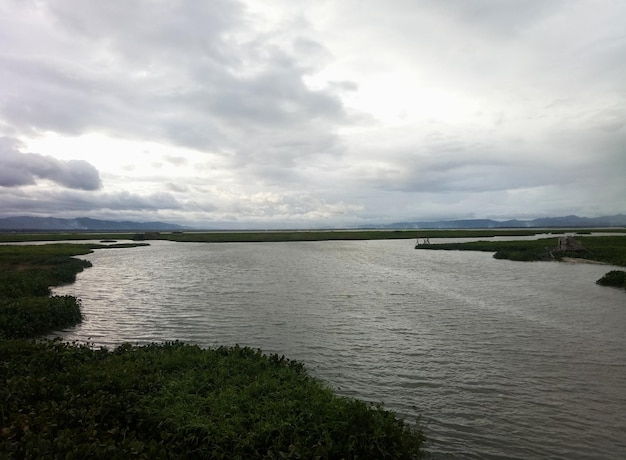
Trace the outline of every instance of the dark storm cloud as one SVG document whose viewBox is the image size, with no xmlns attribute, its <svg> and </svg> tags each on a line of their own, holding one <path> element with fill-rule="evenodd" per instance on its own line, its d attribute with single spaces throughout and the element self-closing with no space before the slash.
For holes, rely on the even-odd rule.
<svg viewBox="0 0 626 460">
<path fill-rule="evenodd" d="M 81 160 L 62 161 L 50 156 L 33 153 L 22 153 L 16 149 L 14 141 L 6 138 L 0 138 L 0 187 L 16 187 L 35 184 L 37 178 L 50 180 L 64 187 L 83 190 L 98 190 L 102 186 L 98 170 L 88 162 Z"/>
</svg>

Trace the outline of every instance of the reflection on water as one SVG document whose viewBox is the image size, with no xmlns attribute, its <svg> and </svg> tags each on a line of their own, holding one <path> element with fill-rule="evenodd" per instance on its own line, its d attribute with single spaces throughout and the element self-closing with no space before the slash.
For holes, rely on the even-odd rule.
<svg viewBox="0 0 626 460">
<path fill-rule="evenodd" d="M 150 247 L 102 251 L 86 256 L 95 266 L 80 274 L 76 283 L 55 290 L 82 298 L 85 323 L 62 334 L 66 339 L 113 345 L 126 341 L 137 343 L 177 340 L 208 346 L 239 343 L 305 362 L 311 373 L 325 380 L 341 394 L 376 402 L 380 401 L 411 421 L 420 415 L 435 458 L 620 458 L 626 448 L 626 296 L 622 291 L 596 286 L 593 282 L 614 267 L 546 262 L 526 263 L 497 260 L 486 253 L 413 250 L 413 240 L 395 241 L 211 244 L 155 242 Z"/>
</svg>

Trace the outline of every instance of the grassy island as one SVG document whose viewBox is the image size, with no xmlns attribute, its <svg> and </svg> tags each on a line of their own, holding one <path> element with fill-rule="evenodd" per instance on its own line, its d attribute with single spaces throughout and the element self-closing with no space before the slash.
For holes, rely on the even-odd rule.
<svg viewBox="0 0 626 460">
<path fill-rule="evenodd" d="M 558 260 L 597 262 L 626 267 L 626 236 L 585 236 L 580 234 L 574 239 L 580 244 L 581 248 L 576 250 L 558 250 L 558 238 L 544 238 L 535 240 L 513 241 L 481 241 L 462 243 L 421 244 L 415 249 L 447 250 L 468 250 L 493 252 L 495 258 L 519 261 L 535 261 Z M 601 285 L 624 287 L 624 271 L 612 271 L 596 282 Z"/>
<path fill-rule="evenodd" d="M 257 350 L 235 346 L 206 349 L 177 342 L 139 346 L 123 345 L 113 350 L 95 349 L 87 345 L 65 343 L 59 340 L 34 340 L 28 338 L 81 321 L 79 303 L 74 297 L 49 297 L 49 286 L 72 282 L 78 272 L 91 265 L 70 256 L 86 254 L 99 245 L 54 244 L 34 246 L 0 246 L 0 458 L 95 458 L 110 459 L 143 458 L 147 459 L 364 458 L 415 459 L 422 455 L 423 434 L 418 429 L 381 407 L 350 398 L 338 397 L 320 381 L 308 375 L 303 365 L 277 355 L 266 355 Z"/>
</svg>

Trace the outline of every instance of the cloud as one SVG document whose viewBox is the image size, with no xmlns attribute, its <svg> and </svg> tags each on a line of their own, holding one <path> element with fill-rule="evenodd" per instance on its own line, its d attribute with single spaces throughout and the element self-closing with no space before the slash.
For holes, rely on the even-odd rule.
<svg viewBox="0 0 626 460">
<path fill-rule="evenodd" d="M 626 142 L 626 66 L 623 24 L 626 19 L 626 3 L 577 0 L 449 0 L 399 0 L 391 5 L 380 0 L 353 0 L 308 2 L 243 0 L 98 2 L 21 2 L 12 0 L 0 4 L 0 136 L 23 141 L 24 149 L 6 140 L 0 153 L 1 214 L 17 202 L 26 209 L 111 215 L 162 215 L 198 221 L 310 222 L 310 226 L 379 220 L 402 221 L 480 213 L 484 217 L 520 213 L 585 210 L 594 214 L 624 212 L 624 146 Z"/>
<path fill-rule="evenodd" d="M 88 213 L 94 215 L 100 215 L 117 212 L 122 214 L 144 212 L 154 214 L 179 210 L 183 206 L 170 193 L 162 192 L 142 195 L 123 191 L 111 193 L 103 193 L 95 195 L 84 191 L 72 190 L 50 190 L 42 189 L 26 192 L 20 188 L 2 191 L 2 211 L 7 215 L 26 214 L 47 215 L 63 215 L 82 216 Z"/>
<path fill-rule="evenodd" d="M 166 161 L 175 166 L 179 166 L 184 164 L 187 163 L 187 159 L 183 157 L 177 156 L 166 155 L 164 158 Z"/>
<path fill-rule="evenodd" d="M 0 187 L 16 187 L 36 184 L 35 178 L 50 180 L 66 188 L 84 190 L 98 190 L 102 186 L 98 170 L 89 163 L 83 160 L 76 160 L 62 161 L 50 156 L 33 153 L 21 153 L 15 147 L 15 141 L 8 138 L 0 138 Z"/>
<path fill-rule="evenodd" d="M 303 82 L 303 76 L 314 67 L 309 61 L 321 59 L 310 55 L 323 55 L 324 46 L 301 36 L 302 31 L 285 31 L 281 36 L 265 35 L 254 32 L 254 21 L 237 2 L 214 0 L 200 3 L 180 2 L 137 2 L 131 9 L 119 2 L 90 2 L 76 7 L 53 1 L 41 4 L 38 36 L 40 48 L 35 50 L 23 36 L 20 54 L 0 55 L 0 70 L 3 81 L 14 81 L 14 90 L 0 102 L 3 117 L 11 124 L 23 130 L 53 130 L 60 133 L 76 135 L 100 126 L 114 134 L 132 138 L 151 137 L 158 140 L 200 149 L 221 149 L 239 141 L 241 131 L 246 132 L 249 139 L 262 141 L 279 130 L 285 135 L 306 125 L 324 139 L 330 135 L 333 125 L 344 116 L 340 98 L 331 90 L 310 90 Z"/>
<path fill-rule="evenodd" d="M 493 36 L 498 39 L 513 40 L 522 35 L 530 28 L 554 14 L 558 14 L 564 4 L 564 0 L 555 0 L 548 2 L 541 0 L 502 0 L 495 3 L 489 0 L 454 0 L 445 5 L 435 0 L 426 0 L 428 4 L 442 14 L 454 18 L 454 22 L 458 22 Z"/>
<path fill-rule="evenodd" d="M 166 188 L 171 191 L 174 192 L 179 192 L 181 193 L 186 192 L 190 189 L 184 184 L 172 183 L 170 182 L 166 184 Z"/>
</svg>

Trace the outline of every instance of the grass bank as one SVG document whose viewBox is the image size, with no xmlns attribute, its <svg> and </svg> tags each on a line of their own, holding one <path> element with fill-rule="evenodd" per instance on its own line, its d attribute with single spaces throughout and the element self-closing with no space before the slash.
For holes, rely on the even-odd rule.
<svg viewBox="0 0 626 460">
<path fill-rule="evenodd" d="M 483 230 L 477 231 L 469 230 L 344 230 L 308 230 L 304 231 L 279 231 L 247 232 L 189 232 L 160 235 L 160 239 L 182 242 L 205 242 L 209 243 L 230 242 L 279 242 L 302 241 L 329 241 L 340 240 L 344 241 L 367 240 L 412 239 L 420 237 L 436 237 L 447 238 L 481 236 L 486 233 L 490 235 L 499 234 L 514 235 L 516 236 L 534 234 L 536 232 L 524 230 L 498 231 Z"/>
<path fill-rule="evenodd" d="M 77 273 L 90 266 L 89 262 L 70 257 L 91 252 L 91 247 L 65 244 L 26 246 L 0 246 L 0 339 L 31 337 L 46 333 L 52 330 L 72 326 L 82 320 L 78 299 L 70 296 L 50 296 L 50 287 L 73 282 Z"/>
<path fill-rule="evenodd" d="M 91 266 L 90 262 L 71 257 L 87 254 L 96 248 L 115 248 L 133 246 L 138 244 L 127 244 L 106 246 L 102 245 L 60 244 L 28 246 L 14 245 L 0 245 L 0 339 L 6 339 L 32 337 L 58 329 L 75 325 L 82 320 L 79 301 L 71 296 L 51 296 L 51 287 L 74 282 L 77 273 Z"/>
<path fill-rule="evenodd" d="M 519 261 L 530 261 L 561 260 L 567 258 L 593 261 L 626 267 L 626 236 L 585 236 L 581 234 L 575 238 L 583 245 L 583 250 L 577 251 L 557 251 L 558 242 L 556 237 L 521 241 L 483 241 L 462 243 L 423 244 L 416 247 L 416 249 L 447 250 L 467 250 L 493 252 L 495 258 Z M 619 287 L 623 286 L 623 275 L 618 274 L 625 272 L 618 271 L 599 280 L 598 284 L 615 286 Z"/>
<path fill-rule="evenodd" d="M 303 365 L 276 355 L 265 355 L 258 350 L 237 347 L 205 349 L 177 342 L 139 346 L 123 345 L 114 350 L 94 349 L 85 345 L 64 343 L 59 340 L 28 340 L 20 337 L 29 337 L 73 324 L 80 320 L 79 304 L 74 297 L 49 297 L 51 286 L 74 281 L 76 274 L 91 264 L 71 257 L 84 254 L 101 245 L 56 244 L 31 246 L 0 246 L 0 458 L 96 458 L 109 459 L 144 458 L 148 459 L 201 458 L 224 459 L 289 458 L 379 458 L 412 459 L 422 456 L 422 432 L 384 408 L 354 399 L 338 397 L 320 381 L 308 375 Z"/>
<path fill-rule="evenodd" d="M 549 232 L 553 233 L 576 232 L 583 234 L 600 231 L 609 233 L 616 232 L 624 232 L 624 229 L 559 229 L 552 229 L 414 229 L 404 229 L 382 230 L 369 229 L 357 230 L 304 230 L 298 231 L 282 230 L 260 231 L 214 231 L 206 232 L 196 231 L 174 232 L 117 233 L 63 232 L 37 233 L 0 233 L 0 242 L 57 241 L 88 240 L 114 239 L 119 240 L 142 239 L 152 239 L 185 242 L 205 242 L 209 243 L 230 242 L 277 242 L 300 241 L 358 240 L 403 239 L 428 238 L 461 238 L 503 236 L 529 236 Z"/>
<path fill-rule="evenodd" d="M 0 232 L 0 243 L 26 242 L 67 241 L 96 240 L 106 240 L 113 239 L 128 240 L 132 239 L 134 233 L 122 232 L 113 233 L 109 232 L 106 233 L 102 232 L 62 232 Z"/>
</svg>

